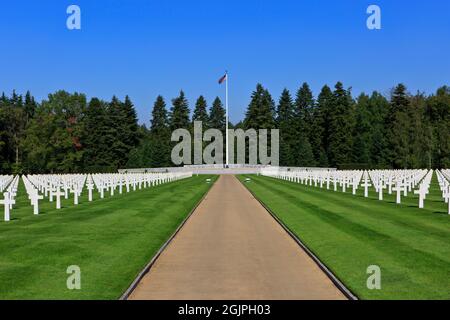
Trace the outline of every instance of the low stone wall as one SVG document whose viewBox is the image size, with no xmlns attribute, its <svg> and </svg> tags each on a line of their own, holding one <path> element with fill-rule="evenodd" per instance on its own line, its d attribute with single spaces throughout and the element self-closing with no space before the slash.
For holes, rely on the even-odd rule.
<svg viewBox="0 0 450 320">
<path fill-rule="evenodd" d="M 153 173 L 176 172 L 191 172 L 194 174 L 200 174 L 207 175 L 212 174 L 217 175 L 226 174 L 230 174 L 234 175 L 239 174 L 260 174 L 262 170 L 277 171 L 315 170 L 324 170 L 331 171 L 337 169 L 331 168 L 327 168 L 283 167 L 277 167 L 258 165 L 230 165 L 226 168 L 222 165 L 188 165 L 190 166 L 179 167 L 157 168 L 147 168 L 125 169 L 120 169 L 118 173 L 146 173 L 144 172 Z"/>
</svg>

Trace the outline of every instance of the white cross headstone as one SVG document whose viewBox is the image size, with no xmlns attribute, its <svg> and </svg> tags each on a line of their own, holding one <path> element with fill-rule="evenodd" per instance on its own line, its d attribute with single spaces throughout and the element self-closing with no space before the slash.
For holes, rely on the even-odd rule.
<svg viewBox="0 0 450 320">
<path fill-rule="evenodd" d="M 87 184 L 88 194 L 88 201 L 91 202 L 92 200 L 92 192 L 94 188 L 94 184 L 93 183 L 89 183 Z"/>
<path fill-rule="evenodd" d="M 79 203 L 79 194 L 77 189 L 75 185 L 74 187 L 70 192 L 74 194 L 74 205 L 78 205 Z"/>
<path fill-rule="evenodd" d="M 401 180 L 400 180 L 398 181 L 397 181 L 396 185 L 393 189 L 395 192 L 396 190 L 396 203 L 399 204 L 401 203 L 401 191 L 402 191 L 404 187 Z"/>
<path fill-rule="evenodd" d="M 11 207 L 14 203 L 15 205 L 15 200 L 11 198 L 11 196 L 9 192 L 6 192 L 2 195 L 4 195 L 4 199 L 2 200 L 0 200 L 0 204 L 3 204 L 4 206 L 4 221 L 10 221 L 10 205 Z"/>
<path fill-rule="evenodd" d="M 41 200 L 44 198 L 41 194 L 40 196 L 37 191 L 35 192 L 34 192 L 30 195 L 30 199 L 33 207 L 33 213 L 34 215 L 38 215 L 39 213 L 39 200 Z"/>
<path fill-rule="evenodd" d="M 414 194 L 418 194 L 419 196 L 419 208 L 424 208 L 424 200 L 426 196 L 427 191 L 425 186 L 422 183 L 419 187 L 419 189 L 414 191 Z"/>
<path fill-rule="evenodd" d="M 364 190 L 364 197 L 367 198 L 368 196 L 368 189 L 371 185 L 369 180 L 367 176 L 367 174 L 364 178 L 364 184 L 363 182 Z"/>
<path fill-rule="evenodd" d="M 56 209 L 61 209 L 61 196 L 65 195 L 64 194 L 64 192 L 63 192 L 58 188 L 57 188 L 55 193 L 54 191 L 54 195 L 56 196 Z"/>
<path fill-rule="evenodd" d="M 381 179 L 380 178 L 378 187 L 379 199 L 380 201 L 383 200 L 383 189 L 386 189 L 386 187 L 383 183 L 383 180 Z"/>
</svg>

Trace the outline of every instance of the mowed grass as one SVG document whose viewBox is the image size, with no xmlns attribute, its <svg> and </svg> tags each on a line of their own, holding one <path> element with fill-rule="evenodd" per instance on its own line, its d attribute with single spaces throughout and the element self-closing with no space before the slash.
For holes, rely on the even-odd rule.
<svg viewBox="0 0 450 320">
<path fill-rule="evenodd" d="M 171 235 L 212 185 L 205 182 L 206 176 L 198 176 L 145 189 L 133 191 L 119 195 L 117 190 L 112 198 L 107 192 L 104 199 L 100 199 L 96 192 L 92 203 L 87 202 L 87 190 L 84 190 L 78 206 L 73 206 L 73 198 L 62 201 L 63 209 L 55 210 L 56 202 L 51 203 L 46 199 L 40 201 L 40 216 L 34 216 L 22 182 L 19 190 L 16 207 L 11 212 L 12 221 L 7 223 L 0 221 L 0 299 L 118 299 L 142 269 Z M 68 276 L 67 267 L 75 264 L 81 268 L 81 290 L 68 290 L 66 283 Z M 210 176 L 214 181 L 216 177 Z"/>
<path fill-rule="evenodd" d="M 407 198 L 402 198 L 402 205 L 395 204 L 395 195 L 385 195 L 385 201 L 378 201 L 378 196 L 372 188 L 369 199 L 363 198 L 363 189 L 359 189 L 357 195 L 353 196 L 350 191 L 346 193 L 337 192 L 261 176 L 248 175 L 238 177 L 243 181 L 246 177 L 251 178 L 251 182 L 244 182 L 246 186 L 282 220 L 333 272 L 345 285 L 361 299 L 450 299 L 450 217 L 447 213 L 447 205 L 443 201 L 439 194 L 436 178 L 434 177 L 430 194 L 425 203 L 425 209 L 418 209 L 418 196 L 410 194 Z M 381 290 L 369 290 L 366 283 L 369 276 L 367 269 L 371 264 L 381 267 Z"/>
</svg>

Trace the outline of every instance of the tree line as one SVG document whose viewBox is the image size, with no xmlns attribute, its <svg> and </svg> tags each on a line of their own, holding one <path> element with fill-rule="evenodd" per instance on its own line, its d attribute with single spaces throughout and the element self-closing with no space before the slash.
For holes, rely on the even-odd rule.
<svg viewBox="0 0 450 320">
<path fill-rule="evenodd" d="M 325 85 L 316 98 L 307 83 L 302 84 L 293 96 L 286 88 L 276 102 L 269 91 L 259 83 L 252 94 L 244 119 L 234 125 L 230 123 L 230 128 L 255 129 L 280 129 L 280 166 L 305 166 L 336 167 L 341 169 L 386 168 L 450 168 L 450 87 L 443 86 L 430 96 L 420 92 L 411 95 L 403 84 L 397 85 L 387 97 L 375 91 L 369 95 L 364 93 L 354 98 L 350 89 L 339 82 L 332 88 Z M 186 97 L 183 91 L 168 104 L 162 96 L 157 97 L 153 106 L 150 126 L 139 125 L 135 109 L 131 100 L 127 95 L 123 101 L 114 96 L 109 102 L 94 97 L 88 102 L 84 94 L 59 91 L 50 95 L 39 104 L 29 92 L 21 96 L 14 91 L 9 97 L 4 92 L 0 99 L 0 173 L 11 173 L 113 172 L 120 168 L 147 167 L 172 167 L 170 156 L 174 143 L 170 141 L 171 131 L 180 128 L 192 130 L 194 121 L 202 121 L 204 129 L 215 128 L 225 133 L 225 110 L 222 102 L 217 96 L 209 107 L 205 98 L 201 96 L 197 99 L 192 114 Z"/>
</svg>

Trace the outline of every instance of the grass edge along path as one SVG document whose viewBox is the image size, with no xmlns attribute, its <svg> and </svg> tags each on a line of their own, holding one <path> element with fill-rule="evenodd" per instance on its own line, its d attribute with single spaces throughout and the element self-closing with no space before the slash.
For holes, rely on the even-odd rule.
<svg viewBox="0 0 450 320">
<path fill-rule="evenodd" d="M 238 176 L 241 181 L 248 177 L 252 181 L 245 184 L 289 229 L 293 231 L 324 264 L 353 292 L 361 299 L 450 299 L 450 218 L 433 207 L 427 210 L 422 210 L 409 205 L 399 206 L 388 201 L 380 201 L 373 199 L 366 199 L 346 193 L 330 191 L 271 178 L 251 175 Z M 369 290 L 366 285 L 367 275 L 367 267 L 371 265 L 378 265 L 381 269 L 381 290 Z"/>
<path fill-rule="evenodd" d="M 203 197 L 212 185 L 205 182 L 205 178 L 213 178 L 213 183 L 217 177 L 205 176 L 196 176 L 178 181 L 99 200 L 89 203 L 84 200 L 76 207 L 68 204 L 60 210 L 55 209 L 42 200 L 43 214 L 35 217 L 27 206 L 17 207 L 14 220 L 9 223 L 0 223 L 0 299 L 118 299 L 159 249 L 170 237 L 180 224 Z M 81 290 L 67 290 L 66 280 L 70 275 L 66 273 L 67 266 L 78 265 L 81 271 Z M 23 192 L 18 195 L 18 203 L 27 203 Z"/>
</svg>

